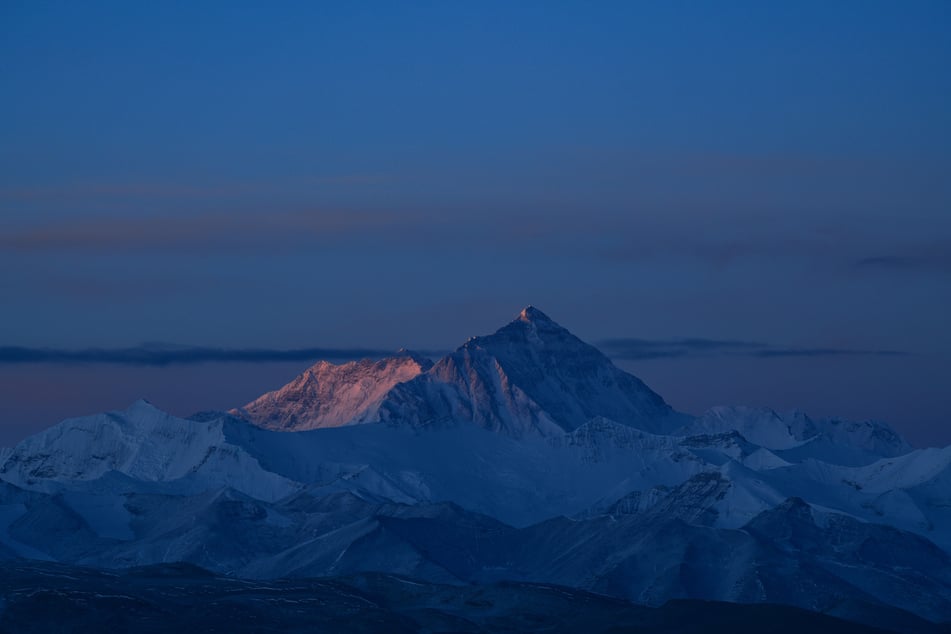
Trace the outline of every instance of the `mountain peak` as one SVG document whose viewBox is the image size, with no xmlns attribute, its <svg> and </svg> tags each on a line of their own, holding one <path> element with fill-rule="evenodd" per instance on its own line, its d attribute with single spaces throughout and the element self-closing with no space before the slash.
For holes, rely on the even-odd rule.
<svg viewBox="0 0 951 634">
<path fill-rule="evenodd" d="M 361 422 L 374 422 L 378 417 L 378 409 L 388 393 L 395 385 L 412 379 L 431 368 L 433 363 L 427 358 L 402 348 L 396 355 L 378 360 L 364 359 L 351 361 L 339 365 L 321 361 L 306 370 L 291 382 L 279 389 L 265 394 L 244 406 L 230 411 L 234 415 L 242 417 L 261 427 L 280 430 L 306 430 L 324 427 L 334 427 Z"/>
<path fill-rule="evenodd" d="M 425 355 L 410 349 L 403 347 L 398 350 L 393 356 L 394 359 L 406 359 L 414 361 L 425 367 L 425 369 L 432 365 L 431 359 Z"/>
<path fill-rule="evenodd" d="M 517 318 L 518 321 L 533 323 L 538 323 L 542 322 L 555 324 L 546 314 L 532 305 L 529 305 L 520 312 Z"/>
<path fill-rule="evenodd" d="M 667 428 L 673 410 L 638 379 L 615 367 L 601 352 L 571 334 L 531 304 L 495 333 L 473 338 L 434 365 L 428 358 L 403 349 L 388 359 L 352 361 L 339 366 L 326 363 L 316 365 L 285 386 L 231 412 L 267 429 L 300 430 L 374 422 L 398 421 L 421 425 L 436 421 L 470 421 L 491 430 L 503 430 L 517 437 L 533 430 L 548 436 L 574 430 L 596 416 L 654 432 Z"/>
<path fill-rule="evenodd" d="M 161 411 L 155 405 L 145 398 L 139 398 L 127 407 L 125 411 L 126 413 L 147 412 L 152 412 Z"/>
<path fill-rule="evenodd" d="M 443 407 L 445 391 L 434 391 L 433 395 L 416 396 L 416 402 L 432 402 L 439 411 L 438 415 L 428 411 L 429 418 L 471 420 L 490 429 L 505 430 L 517 436 L 532 428 L 545 434 L 572 431 L 596 416 L 656 433 L 671 424 L 672 410 L 660 397 L 635 377 L 619 369 L 597 349 L 581 340 L 530 304 L 515 319 L 492 334 L 473 338 L 447 357 L 438 362 L 422 381 L 454 386 L 458 394 L 459 407 Z"/>
</svg>

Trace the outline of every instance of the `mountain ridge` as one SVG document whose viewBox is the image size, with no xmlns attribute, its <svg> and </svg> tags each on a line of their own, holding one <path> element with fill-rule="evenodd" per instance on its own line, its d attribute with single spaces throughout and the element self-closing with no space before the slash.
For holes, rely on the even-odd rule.
<svg viewBox="0 0 951 634">
<path fill-rule="evenodd" d="M 404 350 L 394 356 L 375 361 L 364 359 L 338 365 L 321 360 L 306 370 L 285 386 L 261 396 L 240 408 L 231 409 L 229 413 L 242 417 L 264 428 L 291 431 L 307 430 L 379 421 L 378 411 L 389 390 L 397 384 L 411 379 L 432 367 L 432 362 L 426 358 Z"/>
<path fill-rule="evenodd" d="M 550 437 L 576 428 L 592 418 L 603 417 L 654 431 L 668 430 L 685 419 L 640 380 L 616 367 L 604 354 L 576 337 L 534 306 L 527 306 L 516 318 L 490 335 L 470 338 L 453 352 L 434 363 L 411 354 L 386 358 L 379 361 L 364 360 L 337 365 L 321 361 L 284 386 L 230 412 L 263 427 L 291 431 L 386 421 L 422 426 L 461 419 L 517 437 L 532 433 Z M 356 385 L 363 391 L 355 397 L 349 393 Z M 339 395 L 342 386 L 349 394 Z"/>
<path fill-rule="evenodd" d="M 190 419 L 176 418 L 141 400 L 124 410 L 66 420 L 0 453 L 0 558 L 23 557 L 113 568 L 184 561 L 238 577 L 269 578 L 383 571 L 440 583 L 540 582 L 567 585 L 653 605 L 680 598 L 783 603 L 820 611 L 849 604 L 862 615 L 901 609 L 937 622 L 951 617 L 951 448 L 913 450 L 888 425 L 813 418 L 761 408 L 720 407 L 696 418 L 677 413 L 648 387 L 536 309 L 530 307 L 493 334 L 471 339 L 436 363 L 406 352 L 385 360 L 315 365 L 275 394 L 287 408 L 263 407 L 265 425 L 248 420 L 247 412 L 203 412 Z"/>
</svg>

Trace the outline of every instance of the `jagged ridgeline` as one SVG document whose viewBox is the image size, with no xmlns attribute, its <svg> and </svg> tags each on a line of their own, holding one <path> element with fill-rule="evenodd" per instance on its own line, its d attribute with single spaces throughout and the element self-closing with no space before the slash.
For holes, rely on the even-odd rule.
<svg viewBox="0 0 951 634">
<path fill-rule="evenodd" d="M 368 360 L 336 365 L 321 361 L 283 387 L 231 412 L 267 429 L 300 430 L 382 421 L 425 426 L 463 421 L 514 436 L 533 434 L 556 436 L 576 429 L 595 417 L 602 417 L 649 431 L 670 431 L 684 422 L 684 418 L 675 414 L 662 398 L 635 377 L 617 368 L 600 351 L 577 338 L 534 307 L 527 307 L 514 321 L 489 336 L 475 337 L 436 363 L 407 351 L 376 362 Z"/>
<path fill-rule="evenodd" d="M 658 607 L 673 598 L 784 604 L 902 631 L 931 631 L 928 622 L 951 621 L 951 448 L 914 450 L 885 423 L 813 419 L 801 413 L 723 406 L 696 417 L 674 411 L 655 391 L 531 306 L 494 334 L 474 338 L 438 361 L 402 350 L 391 358 L 341 364 L 317 363 L 286 386 L 233 410 L 180 419 L 140 401 L 123 411 L 67 420 L 0 453 L 0 558 L 26 558 L 109 569 L 184 562 L 237 578 L 336 577 L 366 573 L 394 574 L 434 584 L 551 583 Z"/>
</svg>

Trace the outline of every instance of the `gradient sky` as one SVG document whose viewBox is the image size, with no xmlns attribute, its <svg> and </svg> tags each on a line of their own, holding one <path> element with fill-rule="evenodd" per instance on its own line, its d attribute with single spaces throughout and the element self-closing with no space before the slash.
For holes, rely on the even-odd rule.
<svg viewBox="0 0 951 634">
<path fill-rule="evenodd" d="M 891 2 L 310 2 L 6 2 L 0 15 L 0 348 L 0 446 L 64 417 L 121 407 L 140 395 L 175 413 L 238 405 L 290 378 L 308 363 L 267 351 L 417 348 L 437 352 L 499 327 L 529 302 L 607 352 L 686 412 L 739 403 L 890 422 L 916 444 L 951 444 L 951 2 Z M 155 362 L 179 345 L 197 362 Z M 210 350 L 258 350 L 257 358 L 223 358 Z M 130 360 L 105 363 L 100 352 L 127 348 Z"/>
</svg>

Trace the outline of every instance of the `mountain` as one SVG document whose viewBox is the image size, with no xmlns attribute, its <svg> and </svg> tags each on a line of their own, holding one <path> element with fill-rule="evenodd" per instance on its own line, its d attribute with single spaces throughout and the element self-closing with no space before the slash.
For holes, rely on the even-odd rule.
<svg viewBox="0 0 951 634">
<path fill-rule="evenodd" d="M 399 355 L 374 362 L 367 359 L 336 365 L 323 361 L 318 362 L 282 388 L 265 394 L 231 413 L 245 418 L 264 428 L 288 431 L 306 430 L 378 421 L 380 405 L 395 385 L 412 379 L 432 367 L 432 361 L 407 351 L 402 351 Z"/>
<path fill-rule="evenodd" d="M 230 413 L 205 412 L 188 419 L 174 417 L 141 400 L 124 410 L 67 420 L 0 453 L 0 560 L 22 558 L 112 569 L 185 562 L 238 578 L 268 579 L 387 573 L 435 584 L 555 583 L 656 607 L 674 599 L 781 603 L 872 624 L 897 623 L 910 632 L 911 613 L 932 622 L 951 621 L 951 448 L 913 450 L 885 423 L 855 423 L 742 407 L 718 407 L 696 418 L 675 412 L 647 386 L 531 306 L 492 335 L 473 338 L 435 364 L 411 353 L 338 365 L 318 363 L 286 386 Z"/>
<path fill-rule="evenodd" d="M 653 432 L 671 428 L 680 418 L 661 397 L 634 376 L 620 370 L 601 352 L 577 338 L 531 305 L 523 310 L 514 321 L 488 336 L 472 338 L 454 352 L 438 362 L 431 370 L 409 382 L 396 386 L 381 408 L 384 420 L 411 422 L 418 425 L 457 420 L 471 421 L 485 428 L 519 437 L 529 434 L 555 436 L 575 430 L 592 419 L 603 418 Z"/>
<path fill-rule="evenodd" d="M 139 400 L 125 410 L 66 420 L 21 442 L 0 465 L 0 478 L 6 482 L 40 491 L 58 491 L 64 482 L 95 485 L 104 481 L 141 482 L 163 483 L 179 492 L 203 490 L 211 483 L 228 485 L 261 499 L 277 499 L 296 489 L 296 484 L 262 468 L 256 459 L 242 448 L 229 443 L 224 435 L 228 419 L 218 418 L 204 422 L 184 421 L 159 410 L 147 401 Z"/>
<path fill-rule="evenodd" d="M 283 387 L 231 412 L 265 428 L 293 431 L 384 421 L 420 426 L 465 421 L 517 437 L 532 434 L 554 436 L 576 429 L 593 418 L 605 418 L 653 432 L 668 430 L 686 420 L 637 378 L 617 368 L 605 355 L 568 332 L 535 307 L 527 307 L 510 323 L 489 336 L 475 337 L 435 364 L 410 353 L 376 362 L 366 360 L 339 365 L 320 362 Z"/>
<path fill-rule="evenodd" d="M 737 432 L 752 443 L 775 452 L 777 456 L 799 462 L 809 458 L 840 465 L 857 466 L 870 464 L 884 457 L 894 457 L 908 453 L 913 449 L 904 439 L 886 424 L 874 421 L 852 422 L 835 419 L 813 419 L 799 411 L 781 414 L 766 408 L 734 407 L 714 407 L 674 432 L 686 436 Z"/>
</svg>

